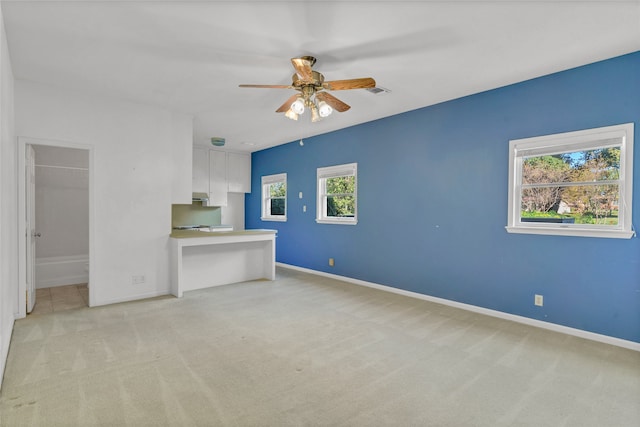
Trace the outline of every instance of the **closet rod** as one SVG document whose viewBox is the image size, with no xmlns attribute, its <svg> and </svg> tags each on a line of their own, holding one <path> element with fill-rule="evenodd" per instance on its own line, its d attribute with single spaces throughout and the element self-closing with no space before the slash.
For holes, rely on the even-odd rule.
<svg viewBox="0 0 640 427">
<path fill-rule="evenodd" d="M 35 164 L 36 167 L 40 167 L 57 169 L 61 169 L 78 170 L 87 171 L 90 169 L 86 168 L 76 167 L 63 166 L 45 165 L 39 164 Z"/>
</svg>

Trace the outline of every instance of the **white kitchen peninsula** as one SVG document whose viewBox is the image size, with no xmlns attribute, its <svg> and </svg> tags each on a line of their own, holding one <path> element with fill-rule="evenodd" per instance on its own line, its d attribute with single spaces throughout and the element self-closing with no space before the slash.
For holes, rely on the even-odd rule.
<svg viewBox="0 0 640 427">
<path fill-rule="evenodd" d="M 215 286 L 260 279 L 275 280 L 275 244 L 276 230 L 248 230 L 210 233 L 199 231 L 187 230 L 183 231 L 175 231 L 170 235 L 171 257 L 171 293 L 177 297 L 182 297 L 183 292 Z"/>
</svg>

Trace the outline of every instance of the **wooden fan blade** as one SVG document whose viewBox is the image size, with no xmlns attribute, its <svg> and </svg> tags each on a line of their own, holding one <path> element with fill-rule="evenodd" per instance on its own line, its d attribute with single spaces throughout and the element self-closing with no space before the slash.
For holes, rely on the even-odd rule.
<svg viewBox="0 0 640 427">
<path fill-rule="evenodd" d="M 268 88 L 289 89 L 294 89 L 294 87 L 290 85 L 268 85 L 248 84 L 240 84 L 239 87 L 246 88 Z"/>
<path fill-rule="evenodd" d="M 361 78 L 344 80 L 340 80 L 328 81 L 323 83 L 323 88 L 330 90 L 343 90 L 358 89 L 371 88 L 375 87 L 376 83 L 373 78 L 367 77 L 369 78 Z"/>
<path fill-rule="evenodd" d="M 282 112 L 286 112 L 290 107 L 293 102 L 295 102 L 299 95 L 295 94 L 296 95 L 293 95 L 275 111 L 278 113 Z"/>
<path fill-rule="evenodd" d="M 329 105 L 334 109 L 339 112 L 343 112 L 349 110 L 351 107 L 337 98 L 325 92 L 317 92 L 315 96 L 318 100 L 326 102 Z"/>
<path fill-rule="evenodd" d="M 308 81 L 313 81 L 313 76 L 311 68 L 312 62 L 308 58 L 305 57 L 301 58 L 292 58 L 291 61 L 295 69 L 297 74 L 301 80 Z"/>
</svg>

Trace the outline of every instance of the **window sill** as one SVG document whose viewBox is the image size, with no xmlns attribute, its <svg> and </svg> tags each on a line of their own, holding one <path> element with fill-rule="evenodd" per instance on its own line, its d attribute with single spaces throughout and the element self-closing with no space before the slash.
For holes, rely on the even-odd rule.
<svg viewBox="0 0 640 427">
<path fill-rule="evenodd" d="M 335 219 L 337 220 L 325 219 L 316 219 L 316 222 L 320 224 L 328 224 L 349 225 L 355 225 L 357 224 L 357 220 L 341 220 Z"/>
<path fill-rule="evenodd" d="M 284 217 L 261 217 L 260 219 L 263 221 L 269 221 L 282 222 L 286 222 L 288 218 Z"/>
<path fill-rule="evenodd" d="M 595 229 L 591 229 L 562 226 L 553 228 L 549 227 L 519 226 L 506 226 L 505 228 L 508 233 L 523 234 L 552 235 L 567 236 L 586 237 L 609 238 L 629 239 L 635 236 L 635 231 Z"/>
</svg>

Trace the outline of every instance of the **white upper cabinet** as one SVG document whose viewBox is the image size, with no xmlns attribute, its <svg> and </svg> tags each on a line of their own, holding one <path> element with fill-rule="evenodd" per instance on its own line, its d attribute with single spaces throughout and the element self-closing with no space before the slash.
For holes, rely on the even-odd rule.
<svg viewBox="0 0 640 427">
<path fill-rule="evenodd" d="M 209 193 L 209 156 L 208 149 L 194 147 L 193 150 L 192 173 L 192 192 Z"/>
<path fill-rule="evenodd" d="M 228 152 L 227 155 L 227 168 L 228 192 L 237 193 L 251 193 L 251 154 L 235 153 Z"/>
<path fill-rule="evenodd" d="M 227 153 L 222 151 L 210 150 L 209 153 L 209 206 L 227 206 L 227 194 L 228 190 L 227 177 Z"/>
<path fill-rule="evenodd" d="M 224 151 L 204 148 L 194 147 L 192 168 L 193 172 L 192 192 L 205 193 L 209 194 L 208 206 L 227 206 L 227 192 L 238 193 L 251 193 L 251 155 L 243 153 L 228 153 Z"/>
</svg>

